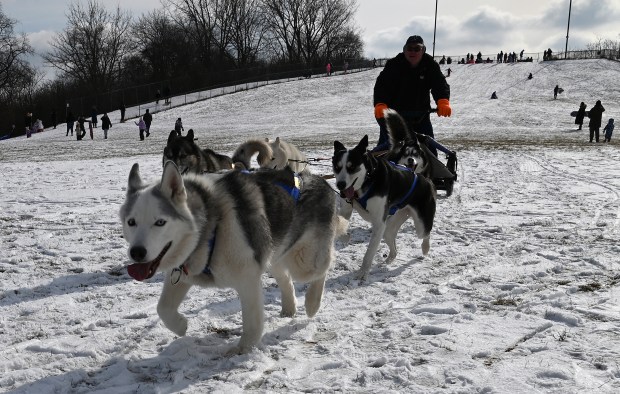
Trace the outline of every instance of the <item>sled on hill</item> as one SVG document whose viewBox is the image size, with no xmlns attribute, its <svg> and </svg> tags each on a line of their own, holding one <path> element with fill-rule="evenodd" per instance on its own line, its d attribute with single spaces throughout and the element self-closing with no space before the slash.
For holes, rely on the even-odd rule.
<svg viewBox="0 0 620 394">
<path fill-rule="evenodd" d="M 573 111 L 569 114 L 573 117 L 576 117 L 578 113 L 578 111 Z M 589 111 L 585 111 L 585 115 L 583 116 L 588 117 L 589 117 Z"/>
</svg>

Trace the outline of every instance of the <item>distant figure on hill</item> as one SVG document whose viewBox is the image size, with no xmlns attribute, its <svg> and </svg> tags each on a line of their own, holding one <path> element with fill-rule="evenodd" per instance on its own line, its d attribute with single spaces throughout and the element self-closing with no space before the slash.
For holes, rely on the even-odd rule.
<svg viewBox="0 0 620 394">
<path fill-rule="evenodd" d="M 451 68 L 448 68 L 447 71 L 447 77 L 450 77 L 452 71 Z"/>
<path fill-rule="evenodd" d="M 73 136 L 75 118 L 71 110 L 68 110 L 66 117 L 66 125 L 67 129 L 66 136 L 69 136 L 69 132 L 71 132 L 71 136 Z"/>
<path fill-rule="evenodd" d="M 125 117 L 126 107 L 124 103 L 125 102 L 121 102 L 120 107 L 120 116 L 121 114 L 120 122 L 124 122 L 125 121 Z"/>
<path fill-rule="evenodd" d="M 597 143 L 599 140 L 599 130 L 601 125 L 602 117 L 602 113 L 606 110 L 602 105 L 600 100 L 598 100 L 595 105 L 589 112 L 589 116 L 590 120 L 589 122 L 590 138 L 590 142 L 593 142 L 593 137 L 595 137 Z"/>
<path fill-rule="evenodd" d="M 498 97 L 496 93 L 496 91 L 494 91 L 491 96 L 490 99 L 498 99 Z"/>
<path fill-rule="evenodd" d="M 614 119 L 612 118 L 610 118 L 607 124 L 603 130 L 605 133 L 605 142 L 610 142 L 611 137 L 614 129 Z"/>
<path fill-rule="evenodd" d="M 181 118 L 178 118 L 175 123 L 174 128 L 174 129 L 179 137 L 183 136 L 182 135 L 182 131 L 184 131 L 184 130 Z"/>
<path fill-rule="evenodd" d="M 554 89 L 554 99 L 557 99 L 557 96 L 559 92 L 559 88 L 560 89 L 558 85 L 556 85 Z"/>
<path fill-rule="evenodd" d="M 102 128 L 102 129 L 104 133 L 104 139 L 107 139 L 108 137 L 108 131 L 112 126 L 112 124 L 106 112 L 101 118 Z"/>
<path fill-rule="evenodd" d="M 531 80 L 533 77 L 532 73 L 529 73 L 528 78 L 528 80 Z"/>
<path fill-rule="evenodd" d="M 578 130 L 582 130 L 583 121 L 584 119 L 587 105 L 583 102 L 581 102 L 580 106 L 577 112 L 577 114 L 575 120 L 575 124 L 579 125 L 579 126 Z"/>
<path fill-rule="evenodd" d="M 326 65 L 326 72 L 327 76 L 330 76 L 332 71 L 332 67 L 331 63 L 328 62 Z"/>
<path fill-rule="evenodd" d="M 144 116 L 143 114 L 143 118 L 146 128 L 145 127 L 146 137 L 149 137 L 150 135 L 150 129 L 152 121 L 152 115 L 149 110 L 150 109 L 146 109 Z"/>
</svg>

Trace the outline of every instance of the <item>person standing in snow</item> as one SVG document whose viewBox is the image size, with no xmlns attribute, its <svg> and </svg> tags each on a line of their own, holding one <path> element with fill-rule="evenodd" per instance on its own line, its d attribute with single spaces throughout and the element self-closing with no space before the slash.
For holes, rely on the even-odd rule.
<svg viewBox="0 0 620 394">
<path fill-rule="evenodd" d="M 612 118 L 610 118 L 607 124 L 603 130 L 605 133 L 605 142 L 610 142 L 611 137 L 614 129 L 614 119 Z"/>
<path fill-rule="evenodd" d="M 577 114 L 575 120 L 575 124 L 579 125 L 579 126 L 578 130 L 582 130 L 583 121 L 584 119 L 587 105 L 583 102 L 581 102 L 580 106 L 577 112 Z"/>
<path fill-rule="evenodd" d="M 144 133 L 146 129 L 146 125 L 142 117 L 140 117 L 138 122 L 134 122 L 139 128 L 139 137 L 141 141 L 143 141 L 145 137 L 144 138 Z"/>
<path fill-rule="evenodd" d="M 593 137 L 595 137 L 596 142 L 599 142 L 599 130 L 601 126 L 602 114 L 605 110 L 605 109 L 602 105 L 600 100 L 598 100 L 595 105 L 589 112 L 589 116 L 590 120 L 589 122 L 590 138 L 590 142 L 593 143 Z"/>
<path fill-rule="evenodd" d="M 146 130 L 145 128 L 146 133 L 146 137 L 149 137 L 150 135 L 150 128 L 152 121 L 152 116 L 148 109 L 146 109 L 144 116 L 143 114 L 143 119 L 146 126 Z"/>
<path fill-rule="evenodd" d="M 183 136 L 181 132 L 184 131 L 184 130 L 181 118 L 178 118 L 175 123 L 174 129 L 179 137 Z"/>
<path fill-rule="evenodd" d="M 554 99 L 557 99 L 557 96 L 559 92 L 559 85 L 556 85 L 554 89 Z"/>
<path fill-rule="evenodd" d="M 431 55 L 427 54 L 423 39 L 416 34 L 408 38 L 401 53 L 386 62 L 385 66 L 377 78 L 374 88 L 374 97 L 373 101 L 375 118 L 380 128 L 379 140 L 373 151 L 388 150 L 390 146 L 387 129 L 384 117 L 384 111 L 389 108 L 396 110 L 405 120 L 410 130 L 434 138 L 433 128 L 428 114 L 431 108 L 430 93 L 436 103 L 438 116 L 450 117 L 452 111 L 449 103 L 450 93 L 450 88 L 443 73 Z"/>
<path fill-rule="evenodd" d="M 102 128 L 102 129 L 104 132 L 104 139 L 107 139 L 108 137 L 108 131 L 112 126 L 111 122 L 106 112 L 101 118 Z"/>
</svg>

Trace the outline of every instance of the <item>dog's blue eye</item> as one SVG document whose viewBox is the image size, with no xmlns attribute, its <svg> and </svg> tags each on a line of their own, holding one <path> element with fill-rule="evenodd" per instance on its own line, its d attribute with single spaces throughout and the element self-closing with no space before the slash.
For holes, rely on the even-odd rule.
<svg viewBox="0 0 620 394">
<path fill-rule="evenodd" d="M 135 219 L 131 218 L 129 220 L 128 218 L 127 224 L 130 226 L 135 226 L 136 224 Z"/>
<path fill-rule="evenodd" d="M 160 227 L 165 225 L 166 223 L 166 221 L 162 219 L 158 219 L 155 223 L 155 226 L 160 226 Z"/>
</svg>

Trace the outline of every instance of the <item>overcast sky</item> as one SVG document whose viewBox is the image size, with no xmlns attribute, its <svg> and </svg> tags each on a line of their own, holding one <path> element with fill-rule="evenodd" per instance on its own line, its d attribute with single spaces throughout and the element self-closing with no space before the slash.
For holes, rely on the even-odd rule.
<svg viewBox="0 0 620 394">
<path fill-rule="evenodd" d="M 552 48 L 555 53 L 565 49 L 570 0 L 437 0 L 437 26 L 434 55 L 457 56 L 480 51 L 486 55 L 509 51 L 532 53 Z M 365 55 L 370 58 L 392 57 L 402 50 L 403 43 L 409 35 L 418 34 L 424 38 L 429 53 L 433 53 L 433 35 L 436 0 L 359 0 L 356 21 L 365 42 Z M 18 21 L 16 31 L 28 33 L 32 45 L 38 53 L 46 51 L 48 41 L 53 34 L 66 28 L 65 12 L 71 0 L 0 0 L 4 11 L 8 16 Z M 586 44 L 602 39 L 620 40 L 620 0 L 573 0 L 572 5 L 568 49 L 583 49 Z M 137 17 L 161 6 L 160 0 L 133 0 L 122 2 L 121 8 L 129 10 Z M 118 4 L 119 0 L 98 0 L 111 10 Z"/>
</svg>

